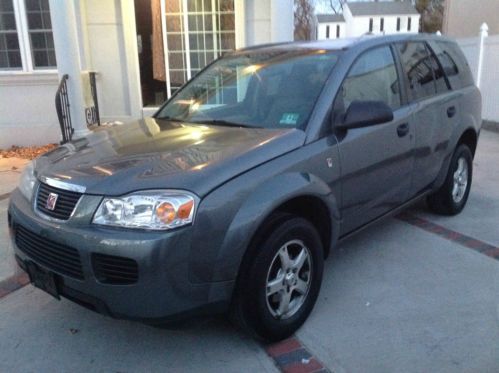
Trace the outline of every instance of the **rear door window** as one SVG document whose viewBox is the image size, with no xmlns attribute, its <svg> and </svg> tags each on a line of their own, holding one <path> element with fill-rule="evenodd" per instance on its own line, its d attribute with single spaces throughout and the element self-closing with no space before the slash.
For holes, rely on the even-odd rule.
<svg viewBox="0 0 499 373">
<path fill-rule="evenodd" d="M 356 100 L 365 101 L 381 101 L 385 103 L 394 110 L 400 107 L 400 94 L 398 77 L 393 56 L 390 47 L 386 46 L 370 50 L 361 55 L 352 67 L 344 81 L 340 91 L 340 95 L 337 102 L 340 103 L 345 112 L 351 103 Z"/>
<path fill-rule="evenodd" d="M 404 72 L 407 78 L 409 86 L 409 96 L 412 101 L 417 101 L 432 96 L 436 94 L 436 86 L 434 76 L 434 64 L 427 48 L 423 42 L 407 42 L 396 44 L 400 54 Z"/>
<path fill-rule="evenodd" d="M 458 45 L 452 42 L 442 41 L 437 41 L 430 44 L 431 47 L 439 60 L 448 79 L 452 89 L 459 89 L 468 86 L 473 85 L 474 81 L 467 61 L 464 55 L 458 46 Z"/>
<path fill-rule="evenodd" d="M 432 52 L 430 50 L 430 56 L 431 64 L 435 81 L 437 94 L 448 92 L 450 88 L 448 84 L 448 82 L 443 69 L 440 63 Z"/>
</svg>

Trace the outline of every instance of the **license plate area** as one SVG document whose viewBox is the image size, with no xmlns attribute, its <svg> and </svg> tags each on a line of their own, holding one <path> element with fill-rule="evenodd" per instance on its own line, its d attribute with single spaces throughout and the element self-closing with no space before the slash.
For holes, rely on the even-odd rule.
<svg viewBox="0 0 499 373">
<path fill-rule="evenodd" d="M 51 295 L 56 299 L 60 300 L 59 292 L 57 284 L 57 279 L 55 274 L 45 269 L 30 261 L 26 261 L 25 264 L 30 281 L 34 286 L 46 292 Z"/>
</svg>

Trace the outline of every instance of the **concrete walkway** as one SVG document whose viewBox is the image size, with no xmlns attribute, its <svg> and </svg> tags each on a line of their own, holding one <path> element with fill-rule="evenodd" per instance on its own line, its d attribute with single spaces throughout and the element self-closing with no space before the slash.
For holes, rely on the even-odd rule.
<svg viewBox="0 0 499 373">
<path fill-rule="evenodd" d="M 332 372 L 497 372 L 499 365 L 499 261 L 469 248 L 480 242 L 498 249 L 499 193 L 499 134 L 483 131 L 476 156 L 474 181 L 468 206 L 461 215 L 454 217 L 438 217 L 427 212 L 423 205 L 412 208 L 408 213 L 423 222 L 421 227 L 398 218 L 392 218 L 361 233 L 343 244 L 338 252 L 326 262 L 323 286 L 314 312 L 296 335 L 302 344 Z M 135 372 L 150 371 L 197 371 L 258 372 L 275 371 L 276 367 L 262 346 L 237 331 L 223 318 L 194 320 L 175 329 L 157 329 L 137 323 L 109 319 L 82 308 L 66 300 L 58 301 L 29 285 L 0 299 L 0 372 L 91 371 Z M 474 238 L 476 242 L 462 241 L 462 234 Z M 445 229 L 453 229 L 452 234 L 444 234 Z M 439 234 L 431 233 L 435 227 L 439 228 Z M 423 225 L 432 221 L 431 229 Z"/>
<path fill-rule="evenodd" d="M 8 196 L 11 191 L 17 187 L 22 172 L 24 168 L 29 161 L 25 159 L 17 158 L 0 158 L 0 282 L 15 275 L 19 271 L 13 257 L 13 253 L 11 243 L 8 234 L 8 228 L 6 223 L 7 219 Z"/>
</svg>

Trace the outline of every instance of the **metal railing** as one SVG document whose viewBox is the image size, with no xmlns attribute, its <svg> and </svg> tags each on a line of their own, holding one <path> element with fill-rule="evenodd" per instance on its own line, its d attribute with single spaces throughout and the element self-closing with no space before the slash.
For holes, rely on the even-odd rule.
<svg viewBox="0 0 499 373">
<path fill-rule="evenodd" d="M 92 116 L 93 114 L 93 123 L 97 123 L 98 127 L 99 126 L 101 125 L 100 118 L 98 100 L 97 93 L 96 80 L 96 76 L 97 72 L 93 71 L 89 71 L 90 84 L 91 92 L 94 104 L 93 111 Z"/>
<path fill-rule="evenodd" d="M 55 98 L 55 102 L 57 114 L 59 121 L 62 135 L 62 139 L 61 144 L 71 141 L 74 131 L 71 120 L 69 98 L 68 99 L 67 81 L 69 77 L 67 74 L 63 75 L 56 93 Z"/>
</svg>

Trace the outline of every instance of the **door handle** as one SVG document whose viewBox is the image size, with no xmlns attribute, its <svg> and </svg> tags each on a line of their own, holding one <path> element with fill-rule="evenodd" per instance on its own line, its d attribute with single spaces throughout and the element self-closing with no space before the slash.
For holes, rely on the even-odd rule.
<svg viewBox="0 0 499 373">
<path fill-rule="evenodd" d="M 452 106 L 447 109 L 447 114 L 448 118 L 452 118 L 456 113 L 456 107 L 454 106 Z"/>
<path fill-rule="evenodd" d="M 404 124 L 400 124 L 397 128 L 397 133 L 399 137 L 403 137 L 407 135 L 409 132 L 410 128 L 408 123 L 402 123 Z"/>
</svg>

